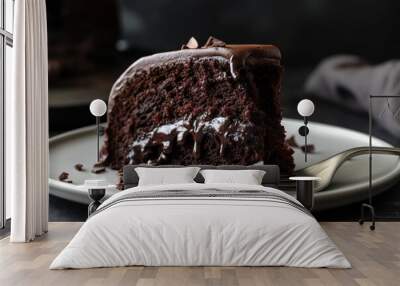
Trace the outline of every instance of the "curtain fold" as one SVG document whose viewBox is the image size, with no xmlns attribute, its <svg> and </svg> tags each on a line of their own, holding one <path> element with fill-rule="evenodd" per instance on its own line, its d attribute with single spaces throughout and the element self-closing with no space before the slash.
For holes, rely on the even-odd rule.
<svg viewBox="0 0 400 286">
<path fill-rule="evenodd" d="M 47 231 L 48 225 L 48 76 L 47 53 L 47 29 L 45 0 L 20 0 L 15 2 L 14 31 L 14 56 L 13 91 L 10 98 L 6 98 L 6 165 L 8 169 L 6 173 L 6 185 L 11 191 L 11 231 L 10 242 L 28 242 Z"/>
</svg>

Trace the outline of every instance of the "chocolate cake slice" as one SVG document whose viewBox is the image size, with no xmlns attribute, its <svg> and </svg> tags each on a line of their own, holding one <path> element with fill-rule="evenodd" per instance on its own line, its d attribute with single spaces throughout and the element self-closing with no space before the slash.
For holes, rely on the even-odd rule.
<svg viewBox="0 0 400 286">
<path fill-rule="evenodd" d="M 290 173 L 294 167 L 291 148 L 285 143 L 285 131 L 281 123 L 280 93 L 282 69 L 279 49 L 271 45 L 230 45 L 211 37 L 203 47 L 198 47 L 197 41 L 192 38 L 181 50 L 157 54 L 139 59 L 128 68 L 115 83 L 111 91 L 108 106 L 108 126 L 105 133 L 105 143 L 102 149 L 102 163 L 117 170 L 126 164 L 214 164 L 239 164 L 248 165 L 257 163 L 278 164 L 283 172 Z"/>
</svg>

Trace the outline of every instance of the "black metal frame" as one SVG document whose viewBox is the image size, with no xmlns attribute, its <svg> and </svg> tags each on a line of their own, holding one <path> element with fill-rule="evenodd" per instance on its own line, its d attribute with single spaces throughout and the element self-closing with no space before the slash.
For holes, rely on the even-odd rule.
<svg viewBox="0 0 400 286">
<path fill-rule="evenodd" d="M 99 140 L 100 136 L 100 117 L 98 116 L 96 116 L 96 121 L 97 129 L 96 127 L 97 135 L 97 164 L 100 160 L 100 144 Z"/>
<path fill-rule="evenodd" d="M 13 47 L 13 36 L 10 32 L 6 31 L 6 25 L 5 0 L 0 0 L 0 11 L 1 15 L 0 28 L 0 230 L 6 226 L 6 205 L 5 182 L 5 178 L 4 174 L 5 166 L 5 160 L 4 156 L 5 152 L 5 138 L 4 134 L 5 130 L 5 98 L 6 84 L 5 80 L 6 68 L 5 64 L 6 54 L 6 46 Z"/>
<path fill-rule="evenodd" d="M 305 162 L 307 162 L 307 156 L 308 152 L 307 143 L 307 135 L 309 134 L 309 130 L 307 126 L 308 124 L 308 117 L 305 116 L 304 119 L 304 125 L 301 126 L 298 131 L 299 135 L 305 137 L 304 154 L 305 158 Z"/>
<path fill-rule="evenodd" d="M 364 213 L 364 209 L 369 209 L 371 214 L 371 222 L 370 228 L 371 230 L 375 230 L 375 223 L 376 221 L 375 210 L 373 206 L 372 197 L 372 141 L 372 136 L 373 118 L 372 114 L 373 110 L 373 99 L 386 99 L 386 100 L 390 98 L 400 98 L 400 95 L 379 95 L 381 96 L 373 95 L 369 95 L 369 192 L 368 203 L 363 203 L 361 206 L 361 217 L 359 221 L 361 225 L 364 223 L 365 219 Z"/>
<path fill-rule="evenodd" d="M 296 180 L 296 196 L 297 200 L 301 202 L 305 208 L 307 208 L 311 212 L 314 206 L 314 190 L 313 192 L 314 186 L 314 180 L 298 180 L 300 179 Z"/>
<path fill-rule="evenodd" d="M 307 144 L 308 144 L 307 140 L 307 136 L 309 132 L 309 130 L 307 126 L 308 124 L 308 118 L 306 117 L 304 117 L 304 123 L 305 129 L 304 127 L 305 135 L 304 134 L 305 140 L 304 150 L 305 158 L 305 162 L 307 162 L 307 155 L 308 151 Z"/>
</svg>

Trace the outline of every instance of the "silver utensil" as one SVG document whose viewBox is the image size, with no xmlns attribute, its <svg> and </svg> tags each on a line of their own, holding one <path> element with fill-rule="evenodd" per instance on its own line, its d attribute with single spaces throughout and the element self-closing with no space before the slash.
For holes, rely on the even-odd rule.
<svg viewBox="0 0 400 286">
<path fill-rule="evenodd" d="M 328 187 L 332 180 L 335 174 L 342 164 L 354 157 L 362 155 L 369 154 L 370 150 L 369 147 L 356 147 L 337 154 L 332 156 L 327 159 L 302 169 L 296 172 L 296 175 L 321 177 L 321 180 L 315 182 L 314 191 L 317 192 L 321 191 Z M 400 156 L 400 148 L 384 147 L 371 147 L 372 154 L 384 154 L 395 155 Z"/>
</svg>

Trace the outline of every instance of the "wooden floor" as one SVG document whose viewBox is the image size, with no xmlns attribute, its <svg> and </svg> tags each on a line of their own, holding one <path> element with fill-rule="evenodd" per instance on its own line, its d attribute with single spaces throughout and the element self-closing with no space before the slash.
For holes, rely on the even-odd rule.
<svg viewBox="0 0 400 286">
<path fill-rule="evenodd" d="M 48 270 L 48 266 L 81 226 L 81 223 L 50 223 L 50 230 L 48 234 L 32 243 L 24 244 L 10 244 L 7 237 L 0 241 L 0 286 L 35 285 L 69 286 L 88 285 L 138 285 L 142 286 L 163 285 L 171 286 L 188 285 L 254 285 L 258 286 L 265 285 L 380 285 L 388 286 L 393 285 L 400 285 L 400 222 L 382 222 L 377 224 L 376 232 L 369 231 L 368 225 L 360 226 L 356 223 L 344 222 L 321 223 L 324 228 L 351 262 L 354 268 L 348 270 L 332 269 L 311 269 L 280 267 L 133 267 L 78 270 Z"/>
</svg>

